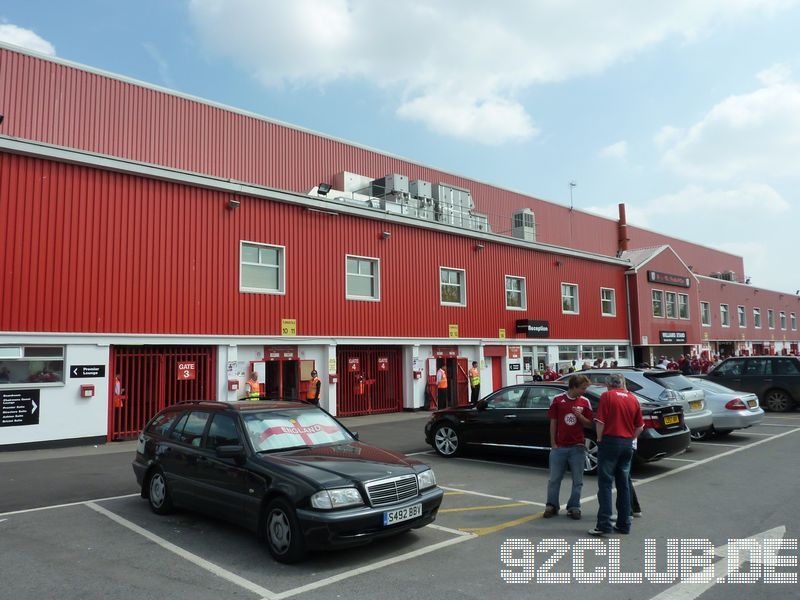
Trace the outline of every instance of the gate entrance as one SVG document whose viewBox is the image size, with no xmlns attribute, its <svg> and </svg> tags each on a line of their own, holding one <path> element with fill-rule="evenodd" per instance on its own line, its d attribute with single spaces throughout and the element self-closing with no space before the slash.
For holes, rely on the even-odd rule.
<svg viewBox="0 0 800 600">
<path fill-rule="evenodd" d="M 114 346 L 111 351 L 110 374 L 108 440 L 113 441 L 135 438 L 149 419 L 164 408 L 185 400 L 216 400 L 216 349 L 212 347 L 182 346 Z M 115 393 L 116 377 L 119 377 L 119 393 Z M 179 371 L 179 366 L 185 367 Z"/>
<path fill-rule="evenodd" d="M 400 349 L 393 347 L 371 347 L 355 346 L 353 347 L 338 347 L 337 352 L 338 387 L 337 392 L 337 416 L 351 416 L 395 412 L 402 411 L 402 361 Z"/>
</svg>

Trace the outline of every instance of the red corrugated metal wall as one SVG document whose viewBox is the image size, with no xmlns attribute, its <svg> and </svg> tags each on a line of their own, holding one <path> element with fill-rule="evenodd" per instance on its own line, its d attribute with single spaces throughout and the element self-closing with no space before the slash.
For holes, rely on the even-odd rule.
<svg viewBox="0 0 800 600">
<path fill-rule="evenodd" d="M 5 114 L 2 134 L 75 148 L 297 192 L 305 192 L 321 181 L 329 181 L 342 170 L 378 178 L 390 173 L 400 173 L 415 179 L 453 184 L 471 189 L 478 211 L 488 214 L 494 231 L 510 231 L 512 211 L 527 206 L 535 211 L 539 241 L 614 256 L 617 250 L 616 222 L 437 170 L 318 135 L 66 65 L 0 48 L 0 106 Z"/>
<path fill-rule="evenodd" d="M 501 327 L 513 338 L 516 318 L 549 320 L 552 339 L 627 339 L 622 267 L 486 242 L 484 250 L 475 251 L 473 239 L 353 217 L 305 211 L 300 207 L 244 197 L 238 210 L 226 209 L 229 194 L 0 152 L 0 213 L 7 216 L 0 224 L 0 232 L 9 242 L 0 246 L 0 329 L 8 331 L 39 331 L 238 335 L 279 335 L 282 318 L 297 319 L 297 335 L 405 336 L 448 337 L 450 323 L 459 325 L 459 337 L 497 337 Z M 240 239 L 286 246 L 286 295 L 245 294 L 238 292 Z M 381 259 L 381 302 L 345 301 L 345 253 Z M 466 269 L 467 307 L 440 307 L 439 266 Z M 504 274 L 527 277 L 527 312 L 505 310 Z M 580 316 L 561 314 L 560 282 L 577 283 L 580 287 Z M 600 286 L 616 288 L 618 312 L 616 318 L 600 317 Z M 381 241 L 380 232 L 388 228 L 394 235 Z"/>
</svg>

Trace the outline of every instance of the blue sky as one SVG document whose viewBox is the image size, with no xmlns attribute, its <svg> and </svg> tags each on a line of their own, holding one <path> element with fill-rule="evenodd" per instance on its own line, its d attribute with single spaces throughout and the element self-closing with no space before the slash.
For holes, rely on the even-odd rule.
<svg viewBox="0 0 800 600">
<path fill-rule="evenodd" d="M 552 201 L 569 204 L 569 181 L 575 181 L 574 207 L 615 217 L 617 202 L 625 202 L 632 223 L 744 256 L 746 273 L 757 286 L 792 292 L 800 288 L 800 271 L 797 267 L 800 194 L 800 0 L 674 0 L 665 4 L 632 0 L 435 0 L 192 0 L 84 1 L 6 0 L 0 8 L 0 40 L 219 102 Z"/>
</svg>

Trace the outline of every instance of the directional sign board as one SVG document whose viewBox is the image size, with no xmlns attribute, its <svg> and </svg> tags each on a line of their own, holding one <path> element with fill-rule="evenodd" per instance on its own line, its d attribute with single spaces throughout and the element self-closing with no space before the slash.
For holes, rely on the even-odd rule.
<svg viewBox="0 0 800 600">
<path fill-rule="evenodd" d="M 73 365 L 69 367 L 70 378 L 86 378 L 105 377 L 105 365 Z"/>
<path fill-rule="evenodd" d="M 0 390 L 0 404 L 2 411 L 0 418 L 0 427 L 30 425 L 35 425 L 39 423 L 40 390 L 36 389 L 31 390 Z"/>
</svg>

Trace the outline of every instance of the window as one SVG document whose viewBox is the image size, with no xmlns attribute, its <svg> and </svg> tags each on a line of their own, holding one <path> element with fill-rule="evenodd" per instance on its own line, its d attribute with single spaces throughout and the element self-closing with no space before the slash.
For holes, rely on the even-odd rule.
<svg viewBox="0 0 800 600">
<path fill-rule="evenodd" d="M 782 310 L 779 314 L 780 326 L 781 330 L 785 330 L 787 329 L 786 324 L 787 324 L 786 317 L 786 313 Z"/>
<path fill-rule="evenodd" d="M 621 346 L 617 346 L 617 353 L 618 359 L 627 359 L 628 355 L 628 346 L 627 346 L 619 345 Z"/>
<path fill-rule="evenodd" d="M 744 359 L 735 358 L 723 361 L 714 371 L 719 374 L 725 376 L 742 376 L 744 364 Z"/>
<path fill-rule="evenodd" d="M 562 346 L 558 346 L 558 362 L 566 362 L 571 363 L 572 360 L 578 360 L 578 356 L 580 347 L 576 345 L 566 345 Z"/>
<path fill-rule="evenodd" d="M 156 435 L 164 437 L 168 432 L 170 428 L 179 417 L 184 414 L 182 411 L 173 410 L 173 411 L 163 413 L 155 418 L 150 423 L 147 428 L 147 432 Z"/>
<path fill-rule="evenodd" d="M 663 291 L 659 290 L 652 290 L 652 303 L 653 317 L 658 317 L 663 318 L 664 316 Z"/>
<path fill-rule="evenodd" d="M 746 327 L 746 312 L 744 306 L 739 305 L 737 308 L 738 320 L 738 326 L 741 328 Z"/>
<path fill-rule="evenodd" d="M 672 319 L 677 318 L 677 302 L 676 293 L 672 292 L 665 292 L 666 304 L 666 317 Z"/>
<path fill-rule="evenodd" d="M 710 326 L 710 306 L 708 302 L 700 302 L 701 312 L 701 322 L 703 326 Z"/>
<path fill-rule="evenodd" d="M 800 368 L 796 359 L 790 358 L 778 358 L 774 359 L 773 368 L 773 373 L 776 375 L 791 375 L 795 376 L 800 375 Z"/>
<path fill-rule="evenodd" d="M 772 309 L 768 309 L 767 313 L 768 319 L 768 328 L 770 329 L 774 329 L 775 327 L 774 312 Z"/>
<path fill-rule="evenodd" d="M 171 438 L 181 442 L 195 446 L 200 446 L 205 429 L 209 416 L 208 412 L 197 411 L 193 411 L 181 419 L 181 420 L 172 431 Z"/>
<path fill-rule="evenodd" d="M 616 309 L 615 290 L 613 289 L 601 287 L 601 312 L 602 316 L 616 316 Z"/>
<path fill-rule="evenodd" d="M 522 408 L 521 403 L 528 389 L 524 387 L 515 387 L 496 393 L 498 394 L 493 395 L 486 405 L 486 409 L 511 409 Z"/>
<path fill-rule="evenodd" d="M 720 319 L 722 327 L 730 327 L 729 314 L 729 308 L 728 304 L 720 304 Z"/>
<path fill-rule="evenodd" d="M 206 447 L 213 450 L 220 446 L 233 445 L 241 445 L 242 443 L 234 418 L 230 415 L 222 414 L 215 414 L 212 420 L 209 430 L 206 443 Z"/>
<path fill-rule="evenodd" d="M 465 277 L 465 270 L 440 267 L 440 300 L 442 304 L 466 306 Z"/>
<path fill-rule="evenodd" d="M 689 298 L 687 294 L 678 294 L 679 318 L 682 319 L 690 319 L 689 308 Z"/>
<path fill-rule="evenodd" d="M 380 300 L 379 260 L 372 258 L 346 255 L 346 296 L 349 299 L 366 300 Z"/>
<path fill-rule="evenodd" d="M 790 313 L 790 320 L 791 330 L 796 331 L 797 329 L 797 318 L 796 313 Z"/>
<path fill-rule="evenodd" d="M 562 307 L 562 312 L 564 313 L 579 314 L 578 289 L 577 284 L 563 283 L 561 285 Z"/>
<path fill-rule="evenodd" d="M 240 292 L 282 294 L 285 290 L 285 282 L 284 247 L 241 241 L 240 246 Z"/>
<path fill-rule="evenodd" d="M 524 310 L 527 308 L 526 293 L 526 281 L 524 277 L 506 276 L 505 281 L 506 308 L 510 310 Z"/>
<path fill-rule="evenodd" d="M 0 386 L 27 384 L 41 385 L 56 384 L 64 385 L 64 346 L 0 346 Z"/>
<path fill-rule="evenodd" d="M 761 320 L 761 312 L 760 308 L 754 308 L 753 313 L 754 327 L 760 329 L 762 325 Z"/>
</svg>

